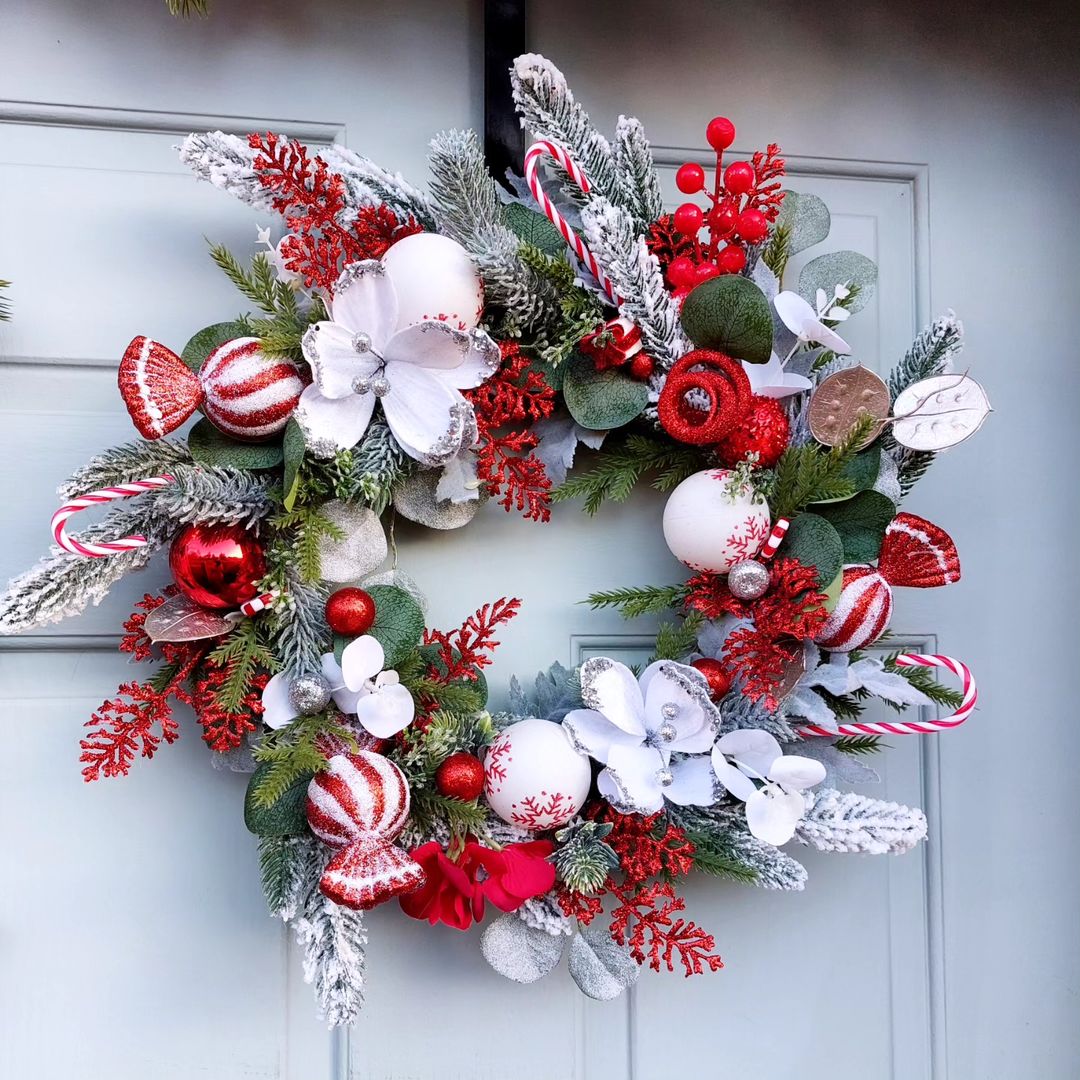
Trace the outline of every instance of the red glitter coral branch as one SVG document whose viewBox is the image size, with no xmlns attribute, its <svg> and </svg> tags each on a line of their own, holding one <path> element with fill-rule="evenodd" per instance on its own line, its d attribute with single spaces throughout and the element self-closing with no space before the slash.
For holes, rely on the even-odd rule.
<svg viewBox="0 0 1080 1080">
<path fill-rule="evenodd" d="M 554 408 L 555 394 L 542 372 L 534 368 L 515 343 L 501 343 L 503 362 L 499 371 L 478 388 L 464 392 L 474 407 L 479 435 L 478 478 L 507 511 L 515 508 L 531 520 L 548 521 L 550 517 L 550 480 L 540 459 L 531 452 L 539 443 L 539 437 L 528 428 L 533 422 L 550 416 Z"/>
<path fill-rule="evenodd" d="M 484 605 L 466 620 L 460 628 L 447 632 L 436 630 L 424 630 L 424 645 L 438 645 L 437 656 L 440 667 L 432 665 L 431 676 L 446 684 L 457 679 L 476 680 L 478 670 L 492 663 L 490 653 L 501 643 L 493 638 L 496 628 L 509 622 L 519 612 L 521 600 L 502 597 L 493 603 Z"/>
<path fill-rule="evenodd" d="M 619 813 L 607 804 L 599 804 L 589 810 L 587 816 L 614 826 L 604 840 L 616 853 L 627 884 L 635 884 L 655 876 L 676 877 L 688 874 L 692 867 L 694 847 L 682 830 L 659 813 L 648 816 Z"/>
<path fill-rule="evenodd" d="M 224 709 L 216 700 L 216 693 L 227 680 L 229 672 L 228 665 L 206 663 L 197 679 L 194 697 L 197 720 L 203 728 L 203 739 L 213 751 L 224 752 L 241 747 L 245 735 L 258 729 L 263 712 L 262 692 L 270 677 L 264 673 L 256 675 L 251 679 L 239 709 L 233 712 Z"/>
</svg>

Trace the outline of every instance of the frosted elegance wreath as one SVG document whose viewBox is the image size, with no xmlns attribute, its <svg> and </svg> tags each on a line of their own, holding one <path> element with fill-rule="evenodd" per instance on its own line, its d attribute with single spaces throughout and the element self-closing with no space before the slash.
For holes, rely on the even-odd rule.
<svg viewBox="0 0 1080 1080">
<path fill-rule="evenodd" d="M 970 670 L 950 657 L 864 652 L 887 631 L 894 587 L 937 587 L 959 579 L 959 557 L 946 532 L 898 506 L 938 453 L 974 433 L 990 409 L 980 385 L 953 368 L 962 330 L 951 314 L 920 335 L 886 382 L 855 361 L 841 331 L 874 292 L 875 266 L 854 251 L 819 254 L 791 281 L 789 258 L 828 239 L 829 212 L 819 198 L 783 190 L 779 147 L 724 164 L 736 132 L 724 117 L 708 123 L 716 175 L 690 162 L 676 176 L 687 202 L 668 215 L 641 124 L 621 117 L 612 143 L 598 133 L 548 60 L 527 54 L 511 70 L 515 100 L 535 142 L 506 192 L 488 174 L 476 135 L 449 131 L 433 139 L 429 195 L 341 146 L 318 154 L 280 135 L 191 134 L 180 155 L 198 176 L 283 220 L 282 240 L 263 229 L 249 265 L 217 246 L 211 253 L 253 312 L 201 330 L 179 351 L 137 336 L 119 361 L 119 390 L 142 440 L 103 453 L 61 486 L 52 553 L 0 598 L 0 627 L 10 634 L 75 614 L 167 546 L 173 584 L 139 602 L 120 645 L 133 659 L 162 661 L 148 681 L 127 683 L 93 715 L 81 745 L 84 778 L 117 777 L 180 736 L 174 704 L 191 707 L 207 744 L 227 767 L 250 773 L 244 819 L 258 842 L 269 909 L 295 927 L 323 1012 L 333 1025 L 351 1022 L 363 1002 L 363 910 L 396 898 L 406 915 L 465 930 L 495 908 L 480 945 L 496 971 L 525 983 L 547 974 L 567 949 L 569 972 L 587 995 L 609 999 L 629 986 L 643 964 L 697 973 L 722 967 L 712 935 L 683 917 L 677 882 L 694 868 L 770 888 L 803 889 L 806 871 L 782 846 L 793 840 L 828 851 L 903 852 L 926 835 L 922 812 L 840 789 L 875 776 L 863 762 L 883 735 L 930 733 L 964 722 L 977 700 Z M 692 574 L 683 585 L 627 588 L 590 597 L 631 617 L 664 613 L 653 661 L 640 673 L 602 656 L 571 672 L 556 663 L 526 688 L 512 681 L 507 712 L 489 713 L 483 669 L 518 600 L 486 602 L 453 631 L 426 628 L 424 597 L 403 571 L 385 568 L 389 513 L 437 530 L 464 526 L 488 498 L 541 524 L 555 500 L 583 498 L 589 514 L 647 477 L 665 493 L 664 539 Z M 871 695 L 896 707 L 946 705 L 945 719 L 863 723 L 858 716 Z M 76 514 L 107 503 L 105 519 L 69 536 Z M 566 478 L 580 443 L 596 452 L 587 471 Z M 957 676 L 959 691 L 936 684 L 933 667 Z"/>
</svg>

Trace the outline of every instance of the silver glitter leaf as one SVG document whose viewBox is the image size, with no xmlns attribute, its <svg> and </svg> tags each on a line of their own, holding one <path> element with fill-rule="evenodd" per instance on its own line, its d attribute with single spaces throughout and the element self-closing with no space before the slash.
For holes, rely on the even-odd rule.
<svg viewBox="0 0 1080 1080">
<path fill-rule="evenodd" d="M 345 534 L 343 541 L 325 537 L 320 544 L 322 579 L 336 583 L 356 581 L 378 569 L 386 559 L 388 550 L 385 534 L 379 518 L 371 509 L 337 501 L 330 501 L 323 506 L 322 513 Z"/>
<path fill-rule="evenodd" d="M 178 642 L 199 640 L 218 636 L 227 632 L 232 628 L 235 620 L 216 612 L 205 609 L 181 593 L 168 599 L 164 603 L 147 614 L 144 625 L 145 630 L 152 642 Z"/>
<path fill-rule="evenodd" d="M 603 927 L 590 924 L 581 928 L 579 933 L 572 940 L 568 957 L 568 970 L 582 992 L 593 999 L 602 1001 L 611 1000 L 619 996 L 636 981 L 640 973 L 640 967 L 631 957 L 627 948 L 617 944 Z"/>
<path fill-rule="evenodd" d="M 469 523 L 487 498 L 486 492 L 481 488 L 480 499 L 458 503 L 436 499 L 436 490 L 440 477 L 439 471 L 424 470 L 396 485 L 394 489 L 393 504 L 398 513 L 409 520 L 429 528 L 448 530 L 459 528 Z"/>
<path fill-rule="evenodd" d="M 481 953 L 496 972 L 513 981 L 525 984 L 533 983 L 549 973 L 558 963 L 562 955 L 564 938 L 548 934 L 544 930 L 530 927 L 515 914 L 506 914 L 491 923 L 481 937 Z"/>
</svg>

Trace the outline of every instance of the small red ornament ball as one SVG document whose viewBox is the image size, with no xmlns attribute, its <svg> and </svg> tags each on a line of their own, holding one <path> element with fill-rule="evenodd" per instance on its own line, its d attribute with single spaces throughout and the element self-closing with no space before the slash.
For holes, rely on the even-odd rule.
<svg viewBox="0 0 1080 1080">
<path fill-rule="evenodd" d="M 723 465 L 733 466 L 744 460 L 748 453 L 758 453 L 757 464 L 768 469 L 777 463 L 790 442 L 790 422 L 779 400 L 755 395 L 752 399 L 750 410 L 741 423 L 717 444 L 716 451 Z"/>
<path fill-rule="evenodd" d="M 704 188 L 705 173 L 701 165 L 694 163 L 686 163 L 679 168 L 676 174 L 676 185 L 680 192 L 687 194 L 696 194 Z"/>
<path fill-rule="evenodd" d="M 684 203 L 677 208 L 674 215 L 674 223 L 677 230 L 684 235 L 691 237 L 696 236 L 702 226 L 704 218 L 703 212 L 700 207 L 692 203 Z"/>
<path fill-rule="evenodd" d="M 471 801 L 477 799 L 483 791 L 485 779 L 484 765 L 472 754 L 465 752 L 458 752 L 445 759 L 438 768 L 435 777 L 436 789 L 444 796 L 465 801 Z"/>
<path fill-rule="evenodd" d="M 755 173 L 751 163 L 744 161 L 737 161 L 728 166 L 724 174 L 724 187 L 730 193 L 740 195 L 748 193 L 753 187 L 755 180 Z"/>
<path fill-rule="evenodd" d="M 694 278 L 694 284 L 700 284 L 712 278 L 720 275 L 720 270 L 716 265 L 710 262 L 705 262 L 695 267 Z"/>
<path fill-rule="evenodd" d="M 629 373 L 632 378 L 641 381 L 645 381 L 652 377 L 655 367 L 654 360 L 646 354 L 642 353 L 638 353 L 630 362 L 629 367 Z"/>
<path fill-rule="evenodd" d="M 746 264 L 746 254 L 744 249 L 736 244 L 729 244 L 718 253 L 717 263 L 721 272 L 727 274 L 741 273 Z"/>
<path fill-rule="evenodd" d="M 376 614 L 376 605 L 370 594 L 361 588 L 348 587 L 336 591 L 328 597 L 325 610 L 327 622 L 331 630 L 338 634 L 346 636 L 358 636 L 367 632 L 375 622 Z"/>
<path fill-rule="evenodd" d="M 721 662 L 715 658 L 702 657 L 692 662 L 692 666 L 700 672 L 705 677 L 709 687 L 711 697 L 715 700 L 719 700 L 731 689 L 732 679 Z"/>
<path fill-rule="evenodd" d="M 763 240 L 768 234 L 767 218 L 757 209 L 749 209 L 742 212 L 738 217 L 736 225 L 736 230 L 741 238 L 749 243 L 756 244 Z"/>
<path fill-rule="evenodd" d="M 736 132 L 734 124 L 727 117 L 715 117 L 708 124 L 706 130 L 706 137 L 710 146 L 719 153 L 731 146 L 734 141 Z"/>
<path fill-rule="evenodd" d="M 266 573 L 266 563 L 263 546 L 252 534 L 240 526 L 192 524 L 183 529 L 172 542 L 169 558 L 170 569 L 177 585 L 183 594 L 204 608 L 219 610 L 232 609 L 259 594 L 256 584 Z"/>
<path fill-rule="evenodd" d="M 710 213 L 709 220 L 710 231 L 718 238 L 727 238 L 734 232 L 738 221 L 738 215 L 735 207 L 727 203 L 721 203 Z"/>
<path fill-rule="evenodd" d="M 672 285 L 678 287 L 692 284 L 695 279 L 695 263 L 687 256 L 679 256 L 672 260 L 668 267 L 668 278 Z"/>
</svg>

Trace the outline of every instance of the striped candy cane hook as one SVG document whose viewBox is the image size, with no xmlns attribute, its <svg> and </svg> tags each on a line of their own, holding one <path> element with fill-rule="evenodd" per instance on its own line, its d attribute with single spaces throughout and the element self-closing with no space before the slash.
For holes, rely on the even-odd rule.
<svg viewBox="0 0 1080 1080">
<path fill-rule="evenodd" d="M 51 521 L 51 529 L 55 543 L 67 552 L 87 557 L 100 558 L 145 546 L 149 542 L 145 536 L 135 535 L 106 542 L 84 542 L 68 536 L 66 532 L 67 521 L 76 514 L 88 508 L 115 500 L 132 497 L 173 484 L 176 480 L 172 475 L 164 474 L 159 476 L 90 492 L 60 507 L 54 514 Z"/>
<path fill-rule="evenodd" d="M 550 157 L 561 166 L 585 195 L 589 193 L 590 185 L 586 176 L 564 148 L 550 141 L 542 140 L 532 144 L 526 152 L 524 160 L 525 178 L 533 195 L 545 215 L 557 229 L 567 243 L 598 280 L 606 293 L 617 306 L 620 302 L 620 298 L 590 250 L 576 233 L 570 228 L 544 191 L 539 175 L 539 167 L 544 157 Z"/>
<path fill-rule="evenodd" d="M 779 517 L 773 526 L 769 536 L 759 552 L 759 558 L 764 559 L 770 559 L 774 556 L 782 541 L 791 523 L 789 518 Z"/>
<path fill-rule="evenodd" d="M 946 668 L 961 679 L 963 698 L 957 711 L 948 717 L 929 721 L 921 721 L 841 724 L 836 731 L 817 725 L 796 728 L 796 734 L 805 737 L 821 736 L 826 737 L 868 735 L 888 735 L 931 734 L 957 727 L 966 721 L 977 703 L 977 686 L 971 671 L 965 664 L 949 656 L 922 654 L 900 654 L 895 662 L 899 667 L 915 666 Z"/>
</svg>

